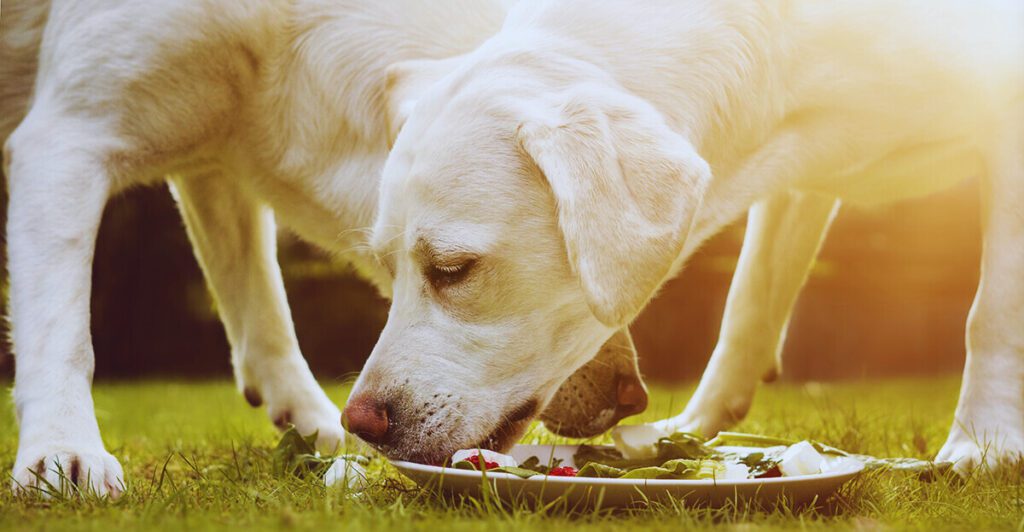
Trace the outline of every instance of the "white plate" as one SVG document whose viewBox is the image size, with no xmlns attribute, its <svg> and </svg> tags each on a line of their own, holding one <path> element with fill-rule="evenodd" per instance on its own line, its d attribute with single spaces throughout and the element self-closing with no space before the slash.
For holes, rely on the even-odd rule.
<svg viewBox="0 0 1024 532">
<path fill-rule="evenodd" d="M 426 465 L 402 461 L 391 462 L 398 470 L 421 486 L 451 494 L 461 494 L 480 497 L 486 482 L 493 493 L 504 500 L 523 500 L 533 503 L 548 503 L 564 496 L 571 507 L 581 505 L 626 506 L 645 502 L 670 499 L 681 500 L 686 503 L 704 503 L 716 506 L 737 498 L 772 504 L 784 498 L 794 504 L 805 504 L 815 500 L 822 501 L 863 470 L 864 465 L 856 459 L 839 457 L 831 459 L 829 472 L 805 476 L 756 479 L 722 480 L 607 479 L 597 478 L 536 476 L 524 479 L 505 473 L 486 473 L 486 480 L 481 472 Z M 516 445 L 509 454 L 521 462 L 535 455 L 543 462 L 551 458 L 562 459 L 562 465 L 574 466 L 573 455 L 579 447 L 572 445 Z"/>
</svg>

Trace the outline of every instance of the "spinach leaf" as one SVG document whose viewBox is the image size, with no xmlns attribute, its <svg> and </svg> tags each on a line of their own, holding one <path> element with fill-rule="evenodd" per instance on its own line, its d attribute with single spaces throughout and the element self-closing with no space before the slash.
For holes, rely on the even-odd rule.
<svg viewBox="0 0 1024 532">
<path fill-rule="evenodd" d="M 549 465 L 545 465 L 541 464 L 540 459 L 536 456 L 531 456 L 522 462 L 519 466 L 519 468 L 530 470 L 542 474 L 548 474 L 550 470 L 560 466 L 563 461 L 562 459 L 553 459 Z"/>
<path fill-rule="evenodd" d="M 580 468 L 576 476 L 579 477 L 602 478 L 621 478 L 625 471 L 616 467 L 608 465 L 595 461 L 591 461 Z"/>
<path fill-rule="evenodd" d="M 369 464 L 369 459 L 359 455 L 343 455 L 335 457 L 322 457 L 315 451 L 315 443 L 318 436 L 317 432 L 303 437 L 292 424 L 283 434 L 272 454 L 273 470 L 276 476 L 296 475 L 303 478 L 311 473 L 321 477 L 336 459 L 348 459 L 364 465 Z"/>
<path fill-rule="evenodd" d="M 677 432 L 668 437 L 659 439 L 657 444 L 658 454 L 658 458 L 663 461 L 678 459 L 698 459 L 718 454 L 716 451 L 705 445 L 705 439 L 691 433 Z"/>
<path fill-rule="evenodd" d="M 543 473 L 521 467 L 509 466 L 504 466 L 494 469 L 488 469 L 487 472 L 499 472 L 511 474 L 523 479 L 535 476 L 542 475 Z"/>
</svg>

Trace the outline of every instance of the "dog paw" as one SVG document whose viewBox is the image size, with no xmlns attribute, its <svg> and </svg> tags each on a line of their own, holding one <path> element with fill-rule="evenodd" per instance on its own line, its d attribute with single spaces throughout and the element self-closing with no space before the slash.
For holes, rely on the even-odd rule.
<svg viewBox="0 0 1024 532">
<path fill-rule="evenodd" d="M 322 452 L 333 453 L 341 449 L 345 442 L 344 430 L 340 421 L 341 414 L 338 408 L 325 397 L 319 398 L 311 394 L 297 394 L 287 398 L 278 405 L 272 404 L 268 405 L 268 413 L 272 421 L 279 429 L 284 430 L 290 425 L 294 425 L 300 434 L 305 435 L 317 433 L 316 448 Z"/>
<path fill-rule="evenodd" d="M 253 407 L 265 404 L 269 418 L 282 431 L 292 424 L 303 435 L 318 433 L 317 448 L 323 452 L 333 453 L 344 445 L 344 431 L 341 425 L 341 413 L 317 383 L 302 358 L 289 357 L 283 360 L 269 361 L 246 372 L 247 376 L 242 379 L 242 394 Z"/>
<path fill-rule="evenodd" d="M 955 471 L 962 476 L 966 476 L 973 471 L 986 469 L 992 471 L 1002 467 L 1024 467 L 1024 434 L 1002 434 L 997 431 L 985 431 L 970 433 L 959 427 L 954 427 L 945 443 L 936 456 L 937 462 L 951 462 Z"/>
<path fill-rule="evenodd" d="M 721 431 L 730 429 L 745 417 L 752 403 L 754 393 L 745 391 L 728 394 L 721 393 L 711 394 L 702 394 L 698 392 L 690 401 L 681 415 L 655 423 L 659 428 L 672 432 L 678 431 L 701 435 L 708 438 L 713 437 Z"/>
<path fill-rule="evenodd" d="M 19 449 L 18 455 L 12 474 L 12 490 L 19 495 L 38 494 L 45 498 L 79 495 L 92 495 L 115 498 L 119 497 L 125 488 L 123 470 L 116 458 L 107 452 L 102 447 L 91 449 L 75 449 L 70 446 L 53 445 L 42 448 Z"/>
</svg>

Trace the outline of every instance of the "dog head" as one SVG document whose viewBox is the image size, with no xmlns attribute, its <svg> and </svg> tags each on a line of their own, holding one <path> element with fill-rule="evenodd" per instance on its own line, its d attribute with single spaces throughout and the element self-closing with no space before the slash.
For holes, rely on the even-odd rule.
<svg viewBox="0 0 1024 532">
<path fill-rule="evenodd" d="M 601 346 L 631 321 L 673 269 L 709 179 L 709 168 L 684 138 L 670 129 L 656 109 L 606 79 L 563 78 L 564 69 L 533 68 L 517 59 L 454 71 L 433 86 L 399 119 L 404 122 L 383 172 L 379 208 L 372 240 L 373 250 L 394 277 L 392 305 L 385 328 L 352 393 L 344 415 L 348 428 L 392 457 L 438 463 L 460 448 L 508 449 L 576 371 L 594 359 Z M 544 417 L 568 433 L 587 434 L 594 428 L 572 422 L 563 404 Z M 610 378 L 602 378 L 599 387 L 610 388 Z"/>
</svg>

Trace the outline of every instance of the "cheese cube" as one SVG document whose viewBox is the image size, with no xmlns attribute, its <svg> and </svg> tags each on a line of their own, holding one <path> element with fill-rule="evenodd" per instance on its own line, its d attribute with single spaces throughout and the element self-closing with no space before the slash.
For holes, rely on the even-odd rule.
<svg viewBox="0 0 1024 532">
<path fill-rule="evenodd" d="M 816 474 L 820 473 L 824 462 L 824 458 L 814 447 L 809 441 L 802 441 L 792 445 L 782 454 L 778 466 L 783 476 L 796 476 Z"/>
</svg>

